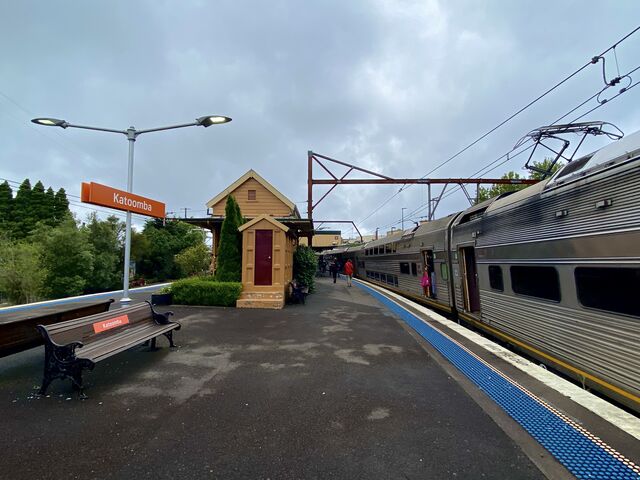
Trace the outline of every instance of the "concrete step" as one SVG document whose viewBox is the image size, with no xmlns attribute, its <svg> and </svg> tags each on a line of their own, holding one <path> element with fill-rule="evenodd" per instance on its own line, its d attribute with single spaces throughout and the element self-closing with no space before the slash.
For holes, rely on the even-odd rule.
<svg viewBox="0 0 640 480">
<path fill-rule="evenodd" d="M 240 298 L 243 299 L 251 299 L 256 300 L 260 299 L 271 300 L 276 300 L 283 299 L 284 297 L 282 292 L 242 292 Z"/>
<path fill-rule="evenodd" d="M 257 298 L 241 298 L 237 300 L 236 305 L 237 308 L 278 309 L 283 309 L 285 303 L 284 298 L 277 299 Z"/>
</svg>

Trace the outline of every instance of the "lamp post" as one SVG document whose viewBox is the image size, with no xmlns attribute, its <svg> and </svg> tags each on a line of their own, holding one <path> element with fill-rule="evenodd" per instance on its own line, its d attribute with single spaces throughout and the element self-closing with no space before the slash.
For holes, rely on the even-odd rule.
<svg viewBox="0 0 640 480">
<path fill-rule="evenodd" d="M 36 118 L 31 120 L 33 123 L 46 126 L 56 126 L 64 129 L 69 128 L 75 128 L 121 134 L 125 135 L 129 143 L 127 187 L 127 192 L 132 193 L 133 183 L 134 143 L 139 135 L 147 133 L 196 126 L 208 127 L 212 125 L 227 123 L 233 120 L 229 117 L 216 115 L 198 117 L 195 122 L 168 126 L 142 130 L 137 130 L 132 126 L 125 130 L 120 130 L 71 124 L 64 120 L 52 118 Z M 131 300 L 129 297 L 129 272 L 131 241 L 131 212 L 127 210 L 126 215 L 125 248 L 124 265 L 123 296 L 120 303 L 124 307 L 130 304 Z"/>
</svg>

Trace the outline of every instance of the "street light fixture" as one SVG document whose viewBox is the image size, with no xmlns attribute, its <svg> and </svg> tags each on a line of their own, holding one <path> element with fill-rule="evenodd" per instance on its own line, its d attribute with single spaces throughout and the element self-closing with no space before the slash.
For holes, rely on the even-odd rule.
<svg viewBox="0 0 640 480">
<path fill-rule="evenodd" d="M 232 119 L 228 117 L 224 116 L 219 116 L 209 116 L 201 117 L 196 120 L 199 124 L 205 127 L 205 128 L 215 124 L 219 124 L 226 123 L 230 122 Z"/>
<path fill-rule="evenodd" d="M 217 115 L 210 115 L 197 118 L 195 122 L 142 130 L 137 130 L 132 126 L 125 130 L 110 129 L 95 127 L 71 124 L 64 120 L 52 118 L 37 118 L 30 120 L 35 124 L 47 126 L 57 126 L 65 129 L 70 127 L 75 128 L 115 133 L 124 134 L 129 142 L 128 172 L 127 181 L 127 192 L 132 193 L 133 183 L 134 143 L 139 134 L 175 129 L 193 126 L 199 126 L 208 127 L 212 125 L 227 123 L 233 120 L 229 117 Z M 128 305 L 132 301 L 129 297 L 129 271 L 131 240 L 131 212 L 127 210 L 126 215 L 125 250 L 124 266 L 123 295 L 120 303 L 123 307 Z"/>
<path fill-rule="evenodd" d="M 68 125 L 66 121 L 58 119 L 50 118 L 38 118 L 30 120 L 34 123 L 47 126 L 59 126 L 63 128 L 67 128 Z"/>
</svg>

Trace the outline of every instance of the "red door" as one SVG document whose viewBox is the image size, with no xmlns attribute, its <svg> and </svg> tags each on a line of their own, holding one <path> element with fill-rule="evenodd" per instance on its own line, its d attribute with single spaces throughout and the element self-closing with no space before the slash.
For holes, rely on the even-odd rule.
<svg viewBox="0 0 640 480">
<path fill-rule="evenodd" d="M 273 230 L 256 230 L 255 266 L 254 285 L 272 285 L 272 252 Z"/>
</svg>

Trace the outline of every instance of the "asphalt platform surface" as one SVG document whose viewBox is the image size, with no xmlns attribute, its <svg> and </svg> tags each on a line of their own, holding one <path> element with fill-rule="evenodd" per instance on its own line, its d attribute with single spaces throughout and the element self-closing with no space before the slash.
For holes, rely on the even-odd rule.
<svg viewBox="0 0 640 480">
<path fill-rule="evenodd" d="M 87 400 L 78 399 L 67 381 L 54 380 L 47 398 L 35 396 L 41 377 L 44 349 L 38 348 L 0 359 L 0 479 L 248 478 L 253 479 L 341 478 L 348 479 L 534 479 L 545 478 L 518 445 L 402 325 L 397 317 L 361 289 L 321 279 L 306 305 L 291 305 L 280 311 L 171 306 L 183 328 L 174 335 L 179 348 L 169 349 L 164 338 L 159 339 L 160 350 L 149 351 L 141 345 L 98 364 L 93 372 L 85 374 Z"/>
</svg>

